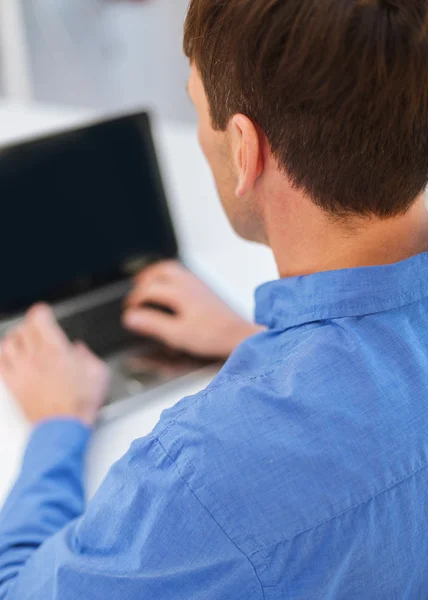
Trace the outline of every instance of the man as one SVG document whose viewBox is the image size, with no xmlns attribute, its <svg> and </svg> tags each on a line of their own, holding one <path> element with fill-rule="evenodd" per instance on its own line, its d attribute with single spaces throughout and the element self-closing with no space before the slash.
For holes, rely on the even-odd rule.
<svg viewBox="0 0 428 600">
<path fill-rule="evenodd" d="M 20 477 L 0 519 L 0 598 L 9 600 L 142 599 L 320 599 L 411 600 L 428 598 L 428 508 L 428 223 L 422 194 L 428 179 L 428 3 L 405 0 L 228 0 L 192 0 L 186 24 L 185 48 L 191 62 L 190 94 L 199 112 L 201 145 L 212 168 L 227 215 L 241 236 L 271 245 L 282 279 L 262 286 L 257 293 L 258 334 L 227 310 L 185 271 L 171 263 L 157 265 L 141 275 L 124 317 L 127 326 L 193 352 L 226 354 L 239 344 L 218 377 L 202 392 L 166 412 L 151 435 L 135 442 L 125 457 L 113 469 L 85 512 L 81 481 L 86 445 L 107 385 L 106 369 L 84 347 L 71 347 L 44 306 L 32 310 L 23 326 L 4 342 L 0 372 L 35 426 Z M 149 301 L 173 307 L 175 316 L 140 307 Z M 187 312 L 186 295 L 194 301 Z"/>
</svg>

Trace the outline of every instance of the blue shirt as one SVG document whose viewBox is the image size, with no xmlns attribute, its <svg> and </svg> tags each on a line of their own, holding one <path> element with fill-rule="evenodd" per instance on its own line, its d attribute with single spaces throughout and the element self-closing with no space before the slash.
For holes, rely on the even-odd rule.
<svg viewBox="0 0 428 600">
<path fill-rule="evenodd" d="M 75 421 L 50 421 L 39 426 L 32 434 L 19 480 L 0 516 L 0 598 L 10 600 L 257 600 L 302 599 L 426 600 L 428 591 L 428 253 L 397 264 L 322 273 L 268 283 L 257 291 L 257 319 L 269 329 L 242 344 L 207 390 L 185 399 L 164 414 L 152 434 L 134 442 L 126 456 L 114 466 L 94 499 L 84 512 L 82 473 L 89 430 Z"/>
</svg>

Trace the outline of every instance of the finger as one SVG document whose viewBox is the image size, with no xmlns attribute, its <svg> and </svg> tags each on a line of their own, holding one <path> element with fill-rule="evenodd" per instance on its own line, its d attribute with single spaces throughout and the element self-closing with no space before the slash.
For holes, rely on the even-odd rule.
<svg viewBox="0 0 428 600">
<path fill-rule="evenodd" d="M 152 283 L 149 285 L 142 285 L 135 289 L 134 291 L 129 297 L 126 303 L 128 307 L 138 307 L 148 303 L 153 304 L 157 304 L 176 312 L 179 310 L 180 306 L 178 295 L 179 290 L 174 284 L 158 281 Z"/>
<path fill-rule="evenodd" d="M 18 358 L 23 352 L 23 348 L 22 341 L 15 331 L 11 333 L 6 337 L 2 343 L 1 347 L 1 351 L 2 357 L 8 365 L 13 366 L 16 362 Z"/>
<path fill-rule="evenodd" d="M 5 341 L 10 338 L 14 338 L 16 346 L 22 351 L 26 351 L 30 349 L 31 345 L 28 334 L 28 329 L 25 323 L 21 322 L 19 325 L 9 331 L 5 337 L 3 341 Z"/>
<path fill-rule="evenodd" d="M 75 342 L 74 341 L 73 345 L 76 351 L 80 354 L 92 354 L 91 350 L 89 348 L 86 343 L 81 340 L 79 340 Z"/>
<path fill-rule="evenodd" d="M 143 336 L 154 338 L 164 342 L 168 345 L 172 345 L 174 334 L 174 330 L 176 326 L 176 317 L 163 313 L 154 309 L 143 308 L 141 309 L 130 309 L 126 311 L 123 316 L 123 322 L 125 327 Z"/>
<path fill-rule="evenodd" d="M 79 360 L 83 361 L 86 366 L 91 372 L 95 374 L 100 373 L 104 371 L 108 377 L 109 369 L 107 363 L 106 363 L 92 352 L 84 342 L 78 341 L 73 344 L 76 355 Z"/>
<path fill-rule="evenodd" d="M 178 276 L 184 269 L 178 261 L 172 260 L 165 260 L 154 263 L 142 270 L 135 278 L 137 285 L 142 284 L 148 284 L 155 281 L 167 281 Z"/>
<path fill-rule="evenodd" d="M 11 380 L 16 376 L 17 371 L 16 366 L 16 362 L 14 361 L 11 362 L 3 351 L 3 345 L 0 350 L 0 376 L 7 386 Z"/>
<path fill-rule="evenodd" d="M 38 346 L 46 342 L 55 345 L 63 345 L 68 342 L 65 334 L 59 326 L 56 320 L 54 313 L 50 307 L 44 304 L 38 304 L 31 308 L 27 314 L 26 321 L 31 339 L 33 344 Z"/>
<path fill-rule="evenodd" d="M 76 353 L 79 358 L 83 359 L 86 363 L 91 365 L 93 364 L 97 365 L 104 364 L 102 360 L 97 357 L 88 347 L 83 341 L 78 341 L 73 344 Z"/>
</svg>

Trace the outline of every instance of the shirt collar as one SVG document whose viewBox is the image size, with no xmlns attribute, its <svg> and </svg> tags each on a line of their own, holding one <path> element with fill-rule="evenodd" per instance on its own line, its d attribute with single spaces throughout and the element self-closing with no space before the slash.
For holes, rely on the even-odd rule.
<svg viewBox="0 0 428 600">
<path fill-rule="evenodd" d="M 315 321 L 345 317 L 353 317 L 376 313 L 400 307 L 428 297 L 428 252 L 395 264 L 322 272 L 304 276 L 287 278 L 267 283 L 259 287 L 256 292 L 256 319 L 258 323 L 273 328 L 288 328 Z"/>
</svg>

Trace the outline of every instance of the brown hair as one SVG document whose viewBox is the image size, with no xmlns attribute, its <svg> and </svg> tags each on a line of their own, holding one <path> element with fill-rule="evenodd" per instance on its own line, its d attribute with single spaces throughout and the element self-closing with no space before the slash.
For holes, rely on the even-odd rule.
<svg viewBox="0 0 428 600">
<path fill-rule="evenodd" d="M 305 192 L 315 203 L 336 216 L 359 215 L 374 215 L 384 218 L 404 213 L 428 184 L 428 0 L 191 0 L 185 27 L 184 49 L 187 55 L 196 65 L 201 75 L 210 106 L 213 125 L 216 129 L 225 130 L 230 119 L 235 113 L 244 113 L 262 128 L 279 163 L 295 186 Z"/>
</svg>

